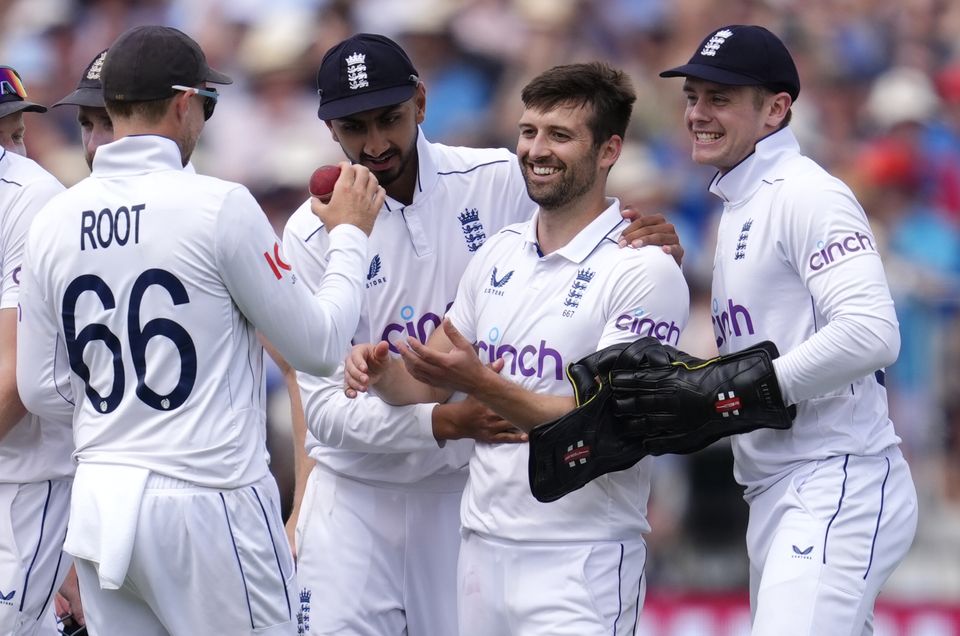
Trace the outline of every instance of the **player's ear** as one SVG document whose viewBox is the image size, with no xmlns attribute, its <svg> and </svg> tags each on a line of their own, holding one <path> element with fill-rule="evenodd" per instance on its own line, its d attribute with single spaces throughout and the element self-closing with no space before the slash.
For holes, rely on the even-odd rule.
<svg viewBox="0 0 960 636">
<path fill-rule="evenodd" d="M 620 135 L 613 135 L 601 145 L 598 155 L 599 167 L 608 169 L 614 165 L 618 159 L 622 150 L 623 140 Z"/>
<path fill-rule="evenodd" d="M 185 91 L 181 92 L 179 90 L 174 97 L 172 106 L 171 107 L 176 113 L 178 121 L 186 119 L 192 106 L 191 99 L 194 96 L 190 93 Z"/>
<path fill-rule="evenodd" d="M 426 99 L 426 90 L 425 85 L 421 80 L 418 84 L 414 99 L 414 104 L 416 108 L 416 121 L 419 126 L 425 119 Z"/>
</svg>

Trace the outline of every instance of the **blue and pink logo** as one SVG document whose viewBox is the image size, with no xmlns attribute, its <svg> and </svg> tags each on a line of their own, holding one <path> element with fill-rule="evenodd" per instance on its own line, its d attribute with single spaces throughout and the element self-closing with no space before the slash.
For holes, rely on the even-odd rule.
<svg viewBox="0 0 960 636">
<path fill-rule="evenodd" d="M 406 305 L 400 309 L 400 317 L 403 323 L 387 323 L 379 339 L 388 341 L 390 350 L 395 353 L 400 353 L 394 344 L 399 340 L 404 340 L 408 337 L 415 338 L 425 344 L 430 335 L 442 322 L 441 316 L 429 311 L 417 318 L 414 306 Z M 451 302 L 446 305 L 445 311 L 449 310 L 453 303 Z"/>
<path fill-rule="evenodd" d="M 853 234 L 844 236 L 827 244 L 820 240 L 817 245 L 818 250 L 809 257 L 809 266 L 813 271 L 817 271 L 849 255 L 862 251 L 869 251 L 876 252 L 871 236 L 858 231 Z"/>
<path fill-rule="evenodd" d="M 644 312 L 640 311 L 633 315 L 625 314 L 618 316 L 615 325 L 617 329 L 630 332 L 640 336 L 652 336 L 667 344 L 679 345 L 680 329 L 675 322 L 656 321 L 648 317 L 642 317 Z"/>
<path fill-rule="evenodd" d="M 712 320 L 717 337 L 717 347 L 721 347 L 731 336 L 739 337 L 745 334 L 754 335 L 755 331 L 751 315 L 746 307 L 734 303 L 733 299 L 727 299 L 726 304 L 722 307 L 717 299 L 713 299 L 712 306 Z"/>
<path fill-rule="evenodd" d="M 499 358 L 504 358 L 505 366 L 503 371 L 515 376 L 520 375 L 525 377 L 552 378 L 558 381 L 563 381 L 564 362 L 559 351 L 548 346 L 544 340 L 540 341 L 538 346 L 528 344 L 521 347 L 499 342 L 502 334 L 497 327 L 492 327 L 486 340 L 479 340 L 475 346 L 481 360 L 487 363 L 492 363 Z"/>
</svg>

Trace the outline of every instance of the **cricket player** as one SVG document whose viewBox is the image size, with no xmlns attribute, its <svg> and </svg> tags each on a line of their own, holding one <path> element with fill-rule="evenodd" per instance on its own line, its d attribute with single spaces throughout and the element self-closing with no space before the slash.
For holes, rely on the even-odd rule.
<svg viewBox="0 0 960 636">
<path fill-rule="evenodd" d="M 326 213 L 333 221 L 328 272 L 316 296 L 310 295 L 287 263 L 261 209 L 243 186 L 184 171 L 207 118 L 212 117 L 218 94 L 208 83 L 227 84 L 230 78 L 210 68 L 197 43 L 170 27 L 146 26 L 129 29 L 113 43 L 102 67 L 103 96 L 118 139 L 97 149 L 91 176 L 50 202 L 38 215 L 27 240 L 18 345 L 18 384 L 25 404 L 40 414 L 73 415 L 78 465 L 65 547 L 76 559 L 87 622 L 92 634 L 296 634 L 293 561 L 283 531 L 275 483 L 267 470 L 262 351 L 254 329 L 259 327 L 291 363 L 320 375 L 334 370 L 356 328 L 368 233 L 384 195 L 369 171 L 345 163 Z"/>
<path fill-rule="evenodd" d="M 876 242 L 865 213 L 848 187 L 802 154 L 788 125 L 801 85 L 792 57 L 780 39 L 761 26 L 731 25 L 708 34 L 687 64 L 660 73 L 664 77 L 684 77 L 685 119 L 695 161 L 718 169 L 709 190 L 723 201 L 713 273 L 713 325 L 720 353 L 736 352 L 767 339 L 774 342 L 782 355 L 773 362 L 784 400 L 798 409 L 790 430 L 763 429 L 732 438 L 736 480 L 743 485 L 750 510 L 747 534 L 754 635 L 872 635 L 873 605 L 881 587 L 910 548 L 918 521 L 916 491 L 888 412 L 883 368 L 896 361 L 900 341 L 897 320 Z"/>
<path fill-rule="evenodd" d="M 625 226 L 618 200 L 605 197 L 606 178 L 619 157 L 635 94 L 626 74 L 601 63 L 556 66 L 533 79 L 523 90 L 517 154 L 527 193 L 539 206 L 531 220 L 506 227 L 489 239 L 467 266 L 448 316 L 424 346 L 416 337 L 356 346 L 346 364 L 347 387 L 362 394 L 371 386 L 388 403 L 444 401 L 453 391 L 466 393 L 524 431 L 574 409 L 573 391 L 564 374 L 566 365 L 607 346 L 655 334 L 674 345 L 688 318 L 688 292 L 683 276 L 669 257 L 654 247 L 628 251 L 618 249 L 617 238 Z M 628 470 L 608 474 L 555 502 L 542 504 L 531 495 L 528 477 L 528 444 L 477 444 L 474 449 L 461 506 L 462 539 L 457 582 L 460 636 L 500 634 L 593 636 L 633 632 L 643 603 L 646 519 L 651 463 L 649 456 Z M 388 353 L 391 346 L 398 347 L 404 362 Z M 501 374 L 489 365 L 502 359 Z"/>
<path fill-rule="evenodd" d="M 73 448 L 70 416 L 43 418 L 26 411 L 17 391 L 17 308 L 22 277 L 22 262 L 28 229 L 39 210 L 53 197 L 63 191 L 63 186 L 51 175 L 24 154 L 22 111 L 45 112 L 46 108 L 28 101 L 26 91 L 16 70 L 0 66 L 0 127 L 11 125 L 20 131 L 2 135 L 3 147 L 0 151 L 0 636 L 50 635 L 56 633 L 49 615 L 51 600 L 70 569 L 70 558 L 62 553 L 70 499 L 70 487 L 75 467 L 70 457 Z"/>
<path fill-rule="evenodd" d="M 304 633 L 373 636 L 407 633 L 413 636 L 456 636 L 456 564 L 460 542 L 459 507 L 473 442 L 508 443 L 526 439 L 516 429 L 473 399 L 396 408 L 367 393 L 352 401 L 342 393 L 342 375 L 323 378 L 300 372 L 299 379 L 309 431 L 305 442 L 313 463 L 302 499 L 296 532 L 301 627 Z M 352 162 L 370 168 L 388 192 L 368 245 L 363 311 L 354 342 L 400 342 L 411 336 L 426 342 L 453 300 L 462 273 L 477 250 L 505 226 L 529 219 L 536 207 L 527 194 L 516 156 L 506 150 L 453 147 L 427 141 L 419 127 L 426 115 L 426 89 L 408 55 L 394 41 L 376 34 L 357 34 L 336 45 L 325 56 L 318 73 L 319 115 Z M 302 279 L 314 290 L 326 271 L 327 229 L 305 203 L 291 218 L 284 231 L 284 251 Z M 680 249 L 671 225 L 663 236 L 662 217 L 654 216 L 623 229 L 630 242 L 641 237 Z"/>
</svg>

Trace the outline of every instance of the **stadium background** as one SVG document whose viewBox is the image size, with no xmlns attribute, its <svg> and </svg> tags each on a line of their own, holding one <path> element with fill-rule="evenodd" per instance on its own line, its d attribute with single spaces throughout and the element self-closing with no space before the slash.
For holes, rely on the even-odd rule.
<svg viewBox="0 0 960 636">
<path fill-rule="evenodd" d="M 705 190 L 712 172 L 692 164 L 683 124 L 680 82 L 657 79 L 656 72 L 686 60 L 707 31 L 724 24 L 757 23 L 780 33 L 795 56 L 803 83 L 792 124 L 806 152 L 852 186 L 868 213 L 881 248 L 901 324 L 902 350 L 887 379 L 892 414 L 917 482 L 921 507 L 917 541 L 881 597 L 876 635 L 942 636 L 960 634 L 960 1 L 941 0 L 230 0 L 0 0 L 0 61 L 19 70 L 32 100 L 49 105 L 73 89 L 85 65 L 123 30 L 136 24 L 159 23 L 180 27 L 201 42 L 213 66 L 232 74 L 237 83 L 225 88 L 195 156 L 197 171 L 245 183 L 264 207 L 278 231 L 306 194 L 305 183 L 314 166 L 340 159 L 340 151 L 316 116 L 315 73 L 325 49 L 355 31 L 379 32 L 398 39 L 410 53 L 427 86 L 428 104 L 424 130 L 429 139 L 454 144 L 515 147 L 520 88 L 534 74 L 554 64 L 600 58 L 629 70 L 639 94 L 624 156 L 611 174 L 610 188 L 626 202 L 664 212 L 677 226 L 686 251 L 684 269 L 693 293 L 690 325 L 680 345 L 696 354 L 709 355 L 713 346 L 709 310 L 709 280 L 713 250 L 711 233 L 719 205 Z M 656 636 L 732 636 L 749 633 L 744 590 L 747 574 L 742 540 L 746 509 L 731 478 L 729 446 L 719 444 L 693 457 L 658 459 L 652 499 L 648 598 L 640 633 Z M 86 176 L 73 107 L 26 115 L 28 154 L 69 185 Z M 289 409 L 281 380 L 273 374 L 270 419 L 275 471 L 282 487 L 290 490 Z"/>
</svg>

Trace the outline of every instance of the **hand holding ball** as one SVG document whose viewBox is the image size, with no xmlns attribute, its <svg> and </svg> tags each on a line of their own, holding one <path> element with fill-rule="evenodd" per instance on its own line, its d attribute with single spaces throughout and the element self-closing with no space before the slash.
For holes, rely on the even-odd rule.
<svg viewBox="0 0 960 636">
<path fill-rule="evenodd" d="M 316 169 L 311 176 L 309 183 L 309 190 L 312 195 L 317 197 L 322 202 L 326 204 L 330 201 L 335 184 L 341 172 L 340 167 L 335 165 L 325 165 Z"/>
</svg>

